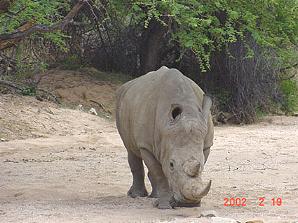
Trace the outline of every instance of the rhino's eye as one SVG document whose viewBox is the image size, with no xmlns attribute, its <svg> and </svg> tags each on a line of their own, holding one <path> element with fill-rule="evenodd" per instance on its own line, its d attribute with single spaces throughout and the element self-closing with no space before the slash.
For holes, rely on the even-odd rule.
<svg viewBox="0 0 298 223">
<path fill-rule="evenodd" d="M 182 109 L 178 106 L 176 107 L 174 107 L 171 114 L 172 114 L 172 118 L 175 119 L 182 113 Z"/>
</svg>

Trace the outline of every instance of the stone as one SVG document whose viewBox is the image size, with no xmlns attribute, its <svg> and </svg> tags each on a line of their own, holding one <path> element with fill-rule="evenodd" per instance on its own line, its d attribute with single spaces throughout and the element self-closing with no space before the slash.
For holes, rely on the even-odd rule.
<svg viewBox="0 0 298 223">
<path fill-rule="evenodd" d="M 210 218 L 212 219 L 211 223 L 239 223 L 239 221 L 237 221 L 234 219 L 229 218 L 215 217 Z"/>
<path fill-rule="evenodd" d="M 264 223 L 264 221 L 260 220 L 250 220 L 248 221 L 244 222 L 246 223 Z"/>
<path fill-rule="evenodd" d="M 218 216 L 217 213 L 213 210 L 204 210 L 206 211 L 202 211 L 199 217 L 214 217 Z"/>
<path fill-rule="evenodd" d="M 92 107 L 89 111 L 89 113 L 97 116 L 98 115 L 95 109 L 93 108 Z"/>
</svg>

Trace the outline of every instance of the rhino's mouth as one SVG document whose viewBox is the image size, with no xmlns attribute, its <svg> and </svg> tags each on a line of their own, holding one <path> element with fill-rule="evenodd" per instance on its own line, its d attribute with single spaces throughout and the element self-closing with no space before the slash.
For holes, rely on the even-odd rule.
<svg viewBox="0 0 298 223">
<path fill-rule="evenodd" d="M 179 207 L 200 207 L 201 205 L 201 200 L 193 200 L 187 199 L 180 191 L 180 196 L 174 195 L 174 198 L 176 202 L 176 206 Z"/>
<path fill-rule="evenodd" d="M 180 202 L 176 202 L 176 206 L 179 207 L 200 207 L 201 205 L 201 201 L 199 201 L 195 203 Z"/>
</svg>

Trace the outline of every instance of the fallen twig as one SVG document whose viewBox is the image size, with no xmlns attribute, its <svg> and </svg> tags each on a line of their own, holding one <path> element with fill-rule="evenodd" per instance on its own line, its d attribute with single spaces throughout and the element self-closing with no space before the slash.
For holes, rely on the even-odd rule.
<svg viewBox="0 0 298 223">
<path fill-rule="evenodd" d="M 105 113 L 111 114 L 111 112 L 104 108 L 104 106 L 100 103 L 94 100 L 90 99 L 89 101 L 94 103 L 98 105 Z"/>
<path fill-rule="evenodd" d="M 35 91 L 37 99 L 38 98 L 45 98 L 45 94 L 47 98 L 47 99 L 56 103 L 60 104 L 60 102 L 57 96 L 56 96 L 52 93 L 44 89 L 39 88 L 35 87 Z M 25 90 L 29 88 L 28 86 L 21 86 L 11 82 L 10 81 L 0 80 L 0 85 L 2 85 L 15 89 L 20 94 L 24 94 Z M 42 92 L 43 96 L 40 96 Z"/>
<path fill-rule="evenodd" d="M 11 82 L 3 80 L 0 80 L 0 84 L 13 88 L 21 92 L 24 91 L 22 90 L 24 89 L 19 86 Z"/>
</svg>

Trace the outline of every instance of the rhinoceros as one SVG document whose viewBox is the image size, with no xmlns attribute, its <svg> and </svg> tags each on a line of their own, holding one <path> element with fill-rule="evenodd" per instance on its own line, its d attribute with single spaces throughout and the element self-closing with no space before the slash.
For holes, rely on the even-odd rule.
<svg viewBox="0 0 298 223">
<path fill-rule="evenodd" d="M 128 161 L 133 177 L 133 182 L 127 194 L 132 197 L 144 197 L 148 195 L 144 182 L 144 171 L 143 160 L 148 169 L 148 175 L 152 188 L 152 192 L 150 196 L 158 198 L 154 203 L 155 206 L 161 209 L 173 208 L 177 206 L 200 206 L 201 200 L 209 191 L 211 184 L 211 180 L 203 184 L 201 177 L 202 172 L 210 151 L 210 148 L 213 144 L 214 129 L 210 110 L 212 101 L 195 82 L 185 76 L 178 69 L 170 69 L 164 66 L 159 69 L 137 78 L 126 83 L 119 88 L 116 93 L 116 122 L 117 128 L 128 154 Z"/>
</svg>

